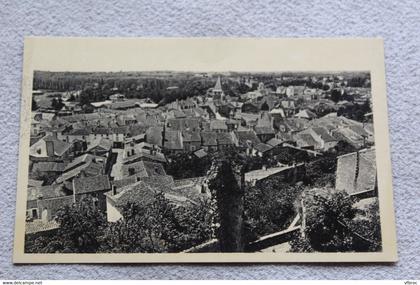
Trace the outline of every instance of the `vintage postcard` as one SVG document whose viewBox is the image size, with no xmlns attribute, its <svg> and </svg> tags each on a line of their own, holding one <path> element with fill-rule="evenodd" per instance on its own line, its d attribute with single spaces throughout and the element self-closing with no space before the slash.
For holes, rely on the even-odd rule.
<svg viewBox="0 0 420 285">
<path fill-rule="evenodd" d="M 162 39 L 108 38 L 54 38 L 30 37 L 25 40 L 14 263 L 179 263 L 326 262 L 392 262 L 397 260 L 397 254 L 388 130 L 383 44 L 382 39 L 290 39 L 174 38 Z"/>
</svg>

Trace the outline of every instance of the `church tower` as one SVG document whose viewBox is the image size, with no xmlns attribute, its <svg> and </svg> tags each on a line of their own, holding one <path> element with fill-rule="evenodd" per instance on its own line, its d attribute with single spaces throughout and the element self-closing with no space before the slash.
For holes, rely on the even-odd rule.
<svg viewBox="0 0 420 285">
<path fill-rule="evenodd" d="M 224 98 L 224 93 L 222 89 L 221 81 L 220 76 L 219 76 L 216 82 L 215 86 L 212 91 L 213 100 L 214 99 L 223 100 Z"/>
</svg>

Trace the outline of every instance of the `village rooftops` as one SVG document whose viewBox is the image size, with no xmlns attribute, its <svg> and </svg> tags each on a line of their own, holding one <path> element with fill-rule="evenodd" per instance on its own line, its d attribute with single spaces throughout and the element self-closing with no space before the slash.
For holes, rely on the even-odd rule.
<svg viewBox="0 0 420 285">
<path fill-rule="evenodd" d="M 201 149 L 200 149 L 196 151 L 195 150 L 194 155 L 198 158 L 205 158 L 203 157 L 207 156 L 207 152 L 205 150 Z"/>
<path fill-rule="evenodd" d="M 114 190 L 116 192 L 110 191 L 104 194 L 115 203 L 117 207 L 125 206 L 129 203 L 137 203 L 144 206 L 150 205 L 152 203 L 156 200 L 156 196 L 160 193 L 173 204 L 180 206 L 185 206 L 189 204 L 197 204 L 198 202 L 191 199 L 179 192 L 181 191 L 174 190 L 170 187 L 162 186 L 156 186 L 149 183 L 142 181 L 140 181 L 133 184 Z"/>
<path fill-rule="evenodd" d="M 328 142 L 336 141 L 336 139 L 330 135 L 326 129 L 322 127 L 315 127 L 311 129 L 315 132 L 315 134 L 319 136 L 323 141 Z"/>
<path fill-rule="evenodd" d="M 56 182 L 59 183 L 69 180 L 80 174 L 82 171 L 88 176 L 93 176 L 98 175 L 103 173 L 105 162 L 104 158 L 99 156 L 95 156 L 90 154 L 85 154 L 76 158 L 69 164 L 67 166 L 64 172 L 61 176 L 57 178 Z"/>
<path fill-rule="evenodd" d="M 291 134 L 282 132 L 277 132 L 276 135 L 276 137 L 267 142 L 269 144 L 275 146 L 274 144 L 278 144 L 278 141 L 282 142 L 280 143 L 287 142 L 292 142 L 293 140 L 293 136 Z M 274 139 L 277 141 L 275 141 L 269 142 Z"/>
<path fill-rule="evenodd" d="M 234 142 L 233 138 L 232 133 L 228 132 L 230 133 L 216 133 L 216 136 L 218 145 L 233 145 L 234 143 Z"/>
<path fill-rule="evenodd" d="M 40 161 L 33 164 L 32 168 L 32 172 L 63 172 L 66 166 L 66 163 L 60 162 L 44 162 Z"/>
<path fill-rule="evenodd" d="M 169 119 L 173 119 L 186 118 L 186 114 L 182 111 L 177 109 L 172 109 L 168 111 L 166 117 Z"/>
<path fill-rule="evenodd" d="M 139 103 L 140 108 L 146 109 L 150 109 L 148 108 L 152 109 L 157 108 L 159 105 L 155 103 Z"/>
<path fill-rule="evenodd" d="M 270 110 L 272 111 L 268 112 L 272 115 L 275 115 L 283 117 L 283 118 L 286 117 L 283 109 L 279 107 L 276 107 Z"/>
<path fill-rule="evenodd" d="M 310 120 L 318 117 L 317 116 L 317 115 L 311 111 L 306 109 L 301 111 L 296 114 L 295 113 L 295 117 L 300 118 L 302 118 Z"/>
<path fill-rule="evenodd" d="M 129 101 L 118 101 L 111 103 L 109 107 L 112 109 L 117 109 L 115 110 L 124 109 L 135 108 L 140 106 L 139 103 L 131 100 L 127 100 Z"/>
<path fill-rule="evenodd" d="M 268 134 L 273 134 L 275 133 L 273 128 L 269 126 L 257 126 L 255 127 L 254 128 L 254 129 L 257 135 Z"/>
<path fill-rule="evenodd" d="M 200 119 L 196 118 L 178 118 L 176 119 L 168 119 L 166 125 L 168 129 L 180 131 L 199 131 L 200 129 Z"/>
<path fill-rule="evenodd" d="M 281 172 L 285 170 L 291 169 L 294 167 L 300 166 L 303 164 L 299 164 L 295 166 L 286 166 L 263 169 L 256 170 L 245 173 L 245 181 L 248 182 L 256 181 L 261 180 Z"/>
<path fill-rule="evenodd" d="M 201 139 L 200 132 L 196 131 L 196 132 L 187 131 L 183 131 L 182 134 L 184 143 L 185 142 L 201 142 Z"/>
<path fill-rule="evenodd" d="M 122 168 L 123 176 L 127 177 L 129 176 L 144 177 L 148 177 L 156 175 L 166 175 L 166 173 L 162 165 L 163 164 L 145 161 L 138 161 L 138 162 L 127 164 L 122 165 Z"/>
<path fill-rule="evenodd" d="M 227 131 L 228 129 L 228 128 L 225 121 L 223 120 L 211 120 L 210 123 L 210 129 L 214 130 L 218 130 Z"/>
<path fill-rule="evenodd" d="M 31 222 L 26 222 L 25 229 L 25 234 L 35 234 L 41 232 L 46 232 L 58 229 L 60 227 L 59 223 L 54 220 L 49 221 L 35 220 Z"/>
<path fill-rule="evenodd" d="M 202 142 L 203 146 L 217 146 L 217 136 L 215 132 L 202 132 L 201 134 Z"/>
<path fill-rule="evenodd" d="M 66 116 L 62 117 L 62 120 L 72 123 L 74 122 L 87 121 L 94 121 L 99 120 L 105 117 L 110 116 L 95 112 L 94 113 L 76 114 L 70 116 Z"/>
<path fill-rule="evenodd" d="M 94 151 L 95 149 L 105 151 L 109 151 L 112 147 L 113 144 L 111 140 L 103 138 L 98 138 L 92 142 L 90 146 L 87 150 L 87 152 Z"/>
<path fill-rule="evenodd" d="M 166 175 L 153 175 L 155 176 L 145 177 L 140 177 L 130 176 L 119 180 L 115 180 L 111 181 L 111 185 L 116 187 L 116 189 L 117 189 L 134 184 L 140 181 L 156 186 L 174 187 L 175 184 L 172 176 Z"/>
<path fill-rule="evenodd" d="M 260 117 L 260 115 L 259 114 L 249 113 L 242 113 L 239 115 L 239 119 L 240 119 L 244 120 L 247 124 L 251 122 L 256 122 Z"/>
<path fill-rule="evenodd" d="M 293 111 L 296 107 L 295 102 L 296 101 L 288 99 L 290 100 L 283 100 L 280 102 L 280 106 L 283 108 L 288 109 L 293 109 Z"/>
<path fill-rule="evenodd" d="M 116 93 L 109 96 L 109 98 L 110 100 L 115 101 L 121 101 L 125 100 L 125 95 L 124 95 L 120 93 Z"/>
<path fill-rule="evenodd" d="M 360 147 L 363 146 L 364 142 L 364 137 L 363 137 L 350 129 L 351 128 L 338 128 L 332 132 L 333 137 L 337 140 L 341 140 L 346 141 L 356 147 Z"/>
<path fill-rule="evenodd" d="M 313 137 L 311 134 L 305 133 L 300 133 L 295 136 L 296 143 L 297 142 L 298 147 L 314 147 L 319 144 L 318 143 Z"/>
<path fill-rule="evenodd" d="M 68 164 L 64 170 L 64 172 L 66 172 L 82 164 L 87 163 L 91 161 L 97 160 L 103 162 L 103 157 L 91 155 L 92 154 L 84 154 L 75 158 Z"/>
<path fill-rule="evenodd" d="M 283 141 L 277 138 L 273 138 L 271 139 L 265 143 L 269 145 L 272 147 L 275 147 L 281 145 Z"/>
<path fill-rule="evenodd" d="M 40 180 L 30 179 L 28 179 L 28 187 L 33 187 L 42 186 L 44 182 L 45 181 Z"/>
<path fill-rule="evenodd" d="M 366 149 L 343 155 L 338 157 L 337 164 L 336 187 L 337 190 L 343 190 L 352 195 L 357 195 L 366 192 L 370 192 L 375 190 L 377 186 L 377 178 L 375 148 Z"/>
<path fill-rule="evenodd" d="M 279 103 L 279 99 L 277 96 L 271 95 L 267 95 L 263 97 L 262 98 L 259 102 L 259 104 L 258 104 L 260 109 L 265 109 L 266 106 L 266 110 L 271 110 Z"/>
<path fill-rule="evenodd" d="M 73 181 L 73 190 L 75 194 L 81 194 L 108 190 L 111 188 L 110 183 L 108 176 L 104 175 L 97 175 L 99 176 L 79 177 L 75 178 Z"/>
<path fill-rule="evenodd" d="M 260 143 L 255 146 L 254 145 L 254 149 L 258 151 L 258 152 L 265 153 L 268 151 L 270 151 L 273 147 L 271 145 L 263 143 Z"/>
<path fill-rule="evenodd" d="M 249 147 L 249 146 L 258 144 L 261 142 L 253 130 L 248 130 L 244 131 L 234 131 L 234 133 L 237 139 L 239 147 L 240 146 L 245 147 Z"/>
<path fill-rule="evenodd" d="M 142 147 L 137 145 L 137 146 L 133 147 L 135 148 L 135 153 L 132 155 L 128 156 L 124 153 L 123 164 L 127 164 L 139 160 L 149 160 L 164 163 L 168 162 L 167 161 L 164 154 L 160 152 L 160 148 L 156 145 L 156 150 L 143 148 Z"/>
<path fill-rule="evenodd" d="M 286 132 L 293 133 L 298 132 L 307 128 L 308 126 L 308 122 L 306 119 L 298 118 L 288 118 L 278 124 L 280 125 L 278 126 L 281 131 Z"/>
<path fill-rule="evenodd" d="M 156 144 L 154 145 L 162 146 L 162 139 L 163 127 L 157 126 L 159 127 L 151 127 L 146 130 L 146 141 L 151 144 Z"/>
<path fill-rule="evenodd" d="M 112 101 L 110 100 L 107 100 L 98 102 L 93 102 L 90 104 L 96 108 L 105 107 L 109 107 L 112 103 Z"/>
<path fill-rule="evenodd" d="M 46 135 L 46 136 L 39 140 L 30 147 L 30 156 L 37 157 L 49 157 L 55 155 L 53 156 L 61 157 L 65 153 L 71 148 L 72 144 L 59 140 L 56 138 L 50 135 Z M 49 144 L 52 148 L 48 148 L 47 144 Z M 47 153 L 50 151 L 51 149 L 51 153 Z"/>
<path fill-rule="evenodd" d="M 183 150 L 183 142 L 182 133 L 179 131 L 174 131 L 166 130 L 165 133 L 165 138 L 163 147 L 166 149 L 173 150 Z"/>
<path fill-rule="evenodd" d="M 51 185 L 40 186 L 32 187 L 28 187 L 27 192 L 27 201 L 33 201 L 39 199 L 48 199 L 60 197 L 65 196 L 69 195 L 68 194 L 64 189 L 62 184 L 53 184 Z"/>
</svg>

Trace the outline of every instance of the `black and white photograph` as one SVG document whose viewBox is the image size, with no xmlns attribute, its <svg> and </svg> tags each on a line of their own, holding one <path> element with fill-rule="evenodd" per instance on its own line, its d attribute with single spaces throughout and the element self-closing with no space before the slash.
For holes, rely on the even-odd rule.
<svg viewBox="0 0 420 285">
<path fill-rule="evenodd" d="M 163 65 L 153 70 L 76 70 L 63 68 L 59 70 L 35 68 L 31 71 L 30 91 L 27 98 L 29 128 L 25 156 L 19 159 L 26 160 L 25 185 L 20 185 L 25 206 L 17 209 L 24 218 L 23 254 L 73 255 L 156 254 L 174 253 L 203 259 L 207 254 L 249 253 L 263 259 L 264 254 L 287 261 L 288 255 L 333 253 L 356 254 L 383 253 L 383 220 L 379 187 L 376 138 L 371 70 L 328 70 L 321 69 L 259 71 L 241 70 L 179 70 Z"/>
</svg>

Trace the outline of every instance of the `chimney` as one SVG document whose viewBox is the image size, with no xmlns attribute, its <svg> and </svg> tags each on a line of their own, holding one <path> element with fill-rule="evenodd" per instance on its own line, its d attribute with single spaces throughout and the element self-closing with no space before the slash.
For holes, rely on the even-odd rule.
<svg viewBox="0 0 420 285">
<path fill-rule="evenodd" d="M 54 142 L 49 140 L 44 142 L 46 142 L 46 148 L 47 156 L 50 157 L 54 156 Z"/>
<path fill-rule="evenodd" d="M 117 193 L 117 187 L 114 185 L 112 185 L 112 195 L 116 195 Z"/>
</svg>

